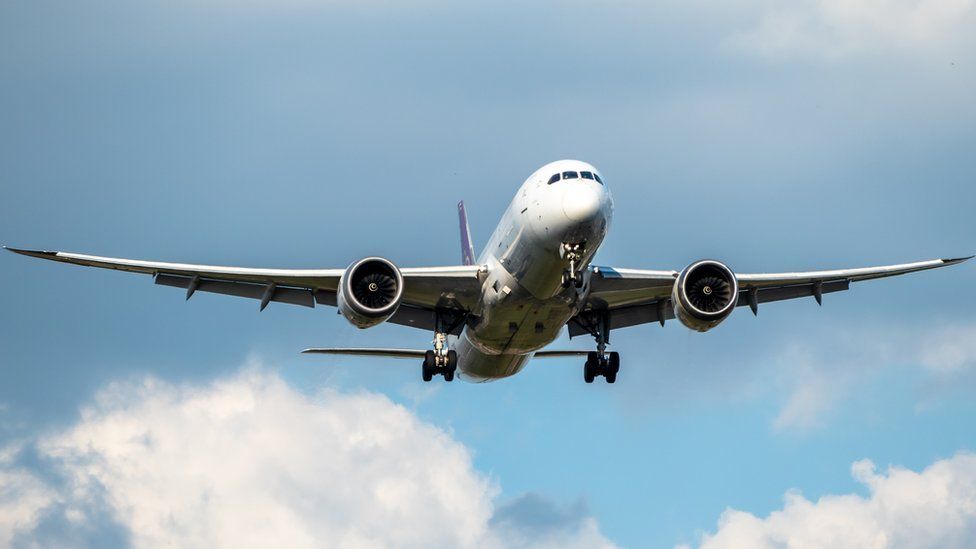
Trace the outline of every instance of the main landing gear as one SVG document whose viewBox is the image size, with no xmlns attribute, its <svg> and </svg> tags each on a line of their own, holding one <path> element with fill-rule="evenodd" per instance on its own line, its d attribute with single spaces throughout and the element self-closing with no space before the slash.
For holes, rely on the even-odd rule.
<svg viewBox="0 0 976 549">
<path fill-rule="evenodd" d="M 447 383 L 453 381 L 458 363 L 457 351 L 449 350 L 447 344 L 447 335 L 455 330 L 464 320 L 464 316 L 458 313 L 438 312 L 435 319 L 435 333 L 433 343 L 434 349 L 426 351 L 422 367 L 422 377 L 425 382 L 430 382 L 435 375 L 442 375 Z"/>
<path fill-rule="evenodd" d="M 617 374 L 620 366 L 619 353 L 615 352 L 610 352 L 601 357 L 599 353 L 590 351 L 587 355 L 587 359 L 584 368 L 584 379 L 586 383 L 592 383 L 596 377 L 601 375 L 605 377 L 607 383 L 615 383 Z"/>
<path fill-rule="evenodd" d="M 607 383 L 615 383 L 617 374 L 620 368 L 619 352 L 606 352 L 606 347 L 609 342 L 610 324 L 609 312 L 592 311 L 579 316 L 580 325 L 593 336 L 597 344 L 597 351 L 589 352 L 584 367 L 584 381 L 592 384 L 596 377 L 603 376 Z"/>
<path fill-rule="evenodd" d="M 457 352 L 454 350 L 448 350 L 444 353 L 443 350 L 427 350 L 425 356 L 422 367 L 422 377 L 425 382 L 430 382 L 434 375 L 443 375 L 445 381 L 450 382 L 454 379 L 457 366 Z"/>
<path fill-rule="evenodd" d="M 564 243 L 560 249 L 561 256 L 569 262 L 569 267 L 562 275 L 562 287 L 566 288 L 573 286 L 580 289 L 583 285 L 583 274 L 578 268 L 579 263 L 582 258 L 583 252 L 585 248 L 585 244 L 574 244 Z"/>
</svg>

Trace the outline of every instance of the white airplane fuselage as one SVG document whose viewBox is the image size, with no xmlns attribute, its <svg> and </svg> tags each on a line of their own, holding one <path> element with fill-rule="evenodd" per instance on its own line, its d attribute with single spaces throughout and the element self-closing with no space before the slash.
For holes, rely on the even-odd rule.
<svg viewBox="0 0 976 549">
<path fill-rule="evenodd" d="M 613 201 L 608 188 L 599 180 L 580 177 L 564 179 L 548 184 L 554 173 L 591 173 L 603 179 L 592 165 L 575 160 L 564 160 L 548 164 L 535 172 L 522 184 L 480 256 L 479 264 L 488 266 L 488 275 L 477 310 L 473 311 L 476 320 L 465 327 L 453 347 L 458 353 L 459 375 L 469 381 L 487 381 L 514 375 L 524 367 L 536 351 L 554 341 L 568 321 L 586 301 L 589 285 L 588 266 L 607 233 L 613 214 Z M 574 266 L 583 276 L 582 286 L 563 286 L 563 276 L 569 265 L 564 244 L 580 245 Z"/>
</svg>

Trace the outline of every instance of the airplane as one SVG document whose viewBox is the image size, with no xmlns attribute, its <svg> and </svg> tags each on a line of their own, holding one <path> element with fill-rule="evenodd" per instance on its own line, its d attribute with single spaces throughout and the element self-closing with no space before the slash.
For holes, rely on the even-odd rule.
<svg viewBox="0 0 976 549">
<path fill-rule="evenodd" d="M 532 358 L 584 356 L 583 377 L 587 384 L 602 376 L 609 383 L 615 383 L 620 367 L 619 353 L 606 351 L 612 330 L 674 319 L 686 327 L 702 333 L 718 326 L 738 306 L 748 306 L 755 315 L 761 303 L 811 297 L 820 305 L 824 294 L 848 290 L 851 283 L 959 264 L 974 256 L 875 267 L 819 271 L 750 274 L 736 273 L 723 262 L 710 259 L 697 260 L 680 270 L 650 270 L 592 265 L 592 260 L 608 233 L 614 210 L 612 195 L 599 169 L 579 160 L 557 160 L 538 169 L 523 182 L 484 249 L 476 259 L 463 201 L 458 204 L 461 251 L 461 266 L 401 268 L 383 257 L 365 257 L 342 269 L 275 269 L 216 266 L 120 259 L 62 252 L 6 248 L 13 252 L 54 261 L 152 275 L 156 284 L 186 289 L 186 300 L 199 291 L 259 299 L 262 312 L 271 302 L 305 306 L 334 306 L 353 325 L 363 330 L 387 321 L 433 332 L 432 347 L 424 350 L 369 348 L 309 348 L 303 353 L 404 358 L 419 361 L 424 382 L 441 375 L 448 383 L 456 376 L 474 383 L 495 380 L 518 374 Z M 570 338 L 587 334 L 595 339 L 595 350 L 545 350 L 567 326 Z"/>
</svg>

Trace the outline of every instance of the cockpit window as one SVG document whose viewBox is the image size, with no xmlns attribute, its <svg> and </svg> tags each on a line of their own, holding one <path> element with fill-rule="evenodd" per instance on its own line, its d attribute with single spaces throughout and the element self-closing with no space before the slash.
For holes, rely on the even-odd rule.
<svg viewBox="0 0 976 549">
<path fill-rule="evenodd" d="M 565 179 L 575 179 L 579 177 L 578 173 L 574 171 L 568 171 L 562 173 L 562 178 Z"/>
<path fill-rule="evenodd" d="M 593 175 L 597 182 L 598 181 L 602 186 L 603 182 L 599 175 L 595 173 Z"/>
<path fill-rule="evenodd" d="M 560 173 L 556 173 L 549 179 L 548 184 L 550 185 L 560 180 Z"/>
<path fill-rule="evenodd" d="M 583 171 L 579 173 L 583 179 L 588 179 L 593 180 L 594 178 L 592 173 L 587 171 Z"/>
</svg>

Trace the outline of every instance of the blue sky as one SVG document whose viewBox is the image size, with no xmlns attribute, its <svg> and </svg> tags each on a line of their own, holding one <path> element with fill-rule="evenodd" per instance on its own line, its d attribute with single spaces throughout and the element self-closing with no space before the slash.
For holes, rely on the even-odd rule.
<svg viewBox="0 0 976 549">
<path fill-rule="evenodd" d="M 596 262 L 620 267 L 677 269 L 701 257 L 717 257 L 744 272 L 863 266 L 976 253 L 976 79 L 973 1 L 800 2 L 779 7 L 760 2 L 581 3 L 491 4 L 213 0 L 205 2 L 0 2 L 0 240 L 4 244 L 151 259 L 250 266 L 335 267 L 378 253 L 405 267 L 459 262 L 454 203 L 466 200 L 476 246 L 486 240 L 520 182 L 540 165 L 559 158 L 586 159 L 604 173 L 617 203 L 614 224 Z M 392 479 L 398 463 L 438 460 L 434 447 L 452 454 L 461 507 L 443 506 L 445 515 L 481 517 L 466 527 L 504 545 L 613 543 L 629 547 L 735 543 L 736 510 L 752 514 L 767 540 L 812 520 L 783 499 L 795 489 L 826 514 L 840 494 L 878 503 L 907 474 L 922 485 L 943 469 L 976 483 L 969 452 L 976 449 L 976 303 L 973 265 L 853 286 L 848 293 L 762 307 L 757 319 L 742 310 L 704 336 L 673 323 L 624 329 L 612 337 L 624 366 L 616 385 L 585 385 L 575 361 L 536 362 L 515 378 L 487 385 L 421 383 L 419 369 L 399 361 L 327 360 L 297 354 L 308 346 L 423 346 L 430 335 L 392 325 L 359 332 L 329 310 L 273 305 L 259 315 L 254 301 L 200 294 L 187 304 L 177 290 L 153 286 L 148 277 L 46 264 L 7 254 L 0 258 L 0 286 L 6 289 L 0 326 L 0 509 L 26 517 L 16 524 L 0 522 L 0 541 L 16 544 L 69 538 L 152 546 L 164 540 L 228 542 L 225 538 L 145 537 L 154 530 L 134 512 L 156 496 L 135 491 L 110 471 L 89 481 L 101 487 L 92 512 L 77 518 L 78 459 L 65 458 L 120 414 L 138 418 L 147 432 L 163 432 L 184 405 L 250 393 L 300 416 L 369 409 L 417 437 L 381 447 Z M 286 455 L 252 464 L 257 477 L 280 474 Z M 969 542 L 946 525 L 923 523 L 949 545 Z M 265 487 L 241 482 L 232 493 L 261 500 Z M 265 428 L 323 435 L 314 425 L 269 424 Z M 174 425 L 174 443 L 193 446 L 196 431 Z M 852 474 L 852 464 L 866 458 L 877 465 L 877 476 Z M 280 450 L 292 454 L 339 451 L 325 443 Z M 403 506 L 441 509 L 428 501 L 404 497 Z M 286 529 L 324 519 L 311 512 Z M 322 471 L 294 466 L 298 480 Z M 215 520 L 202 520 L 191 532 L 209 531 Z M 264 407 L 249 418 L 260 433 Z M 248 453 L 248 430 L 235 440 Z M 296 500 L 275 491 L 282 508 Z M 589 347 L 582 338 L 557 347 Z M 342 486 L 312 484 L 340 494 Z M 321 540 L 335 532 L 310 529 Z"/>
</svg>

